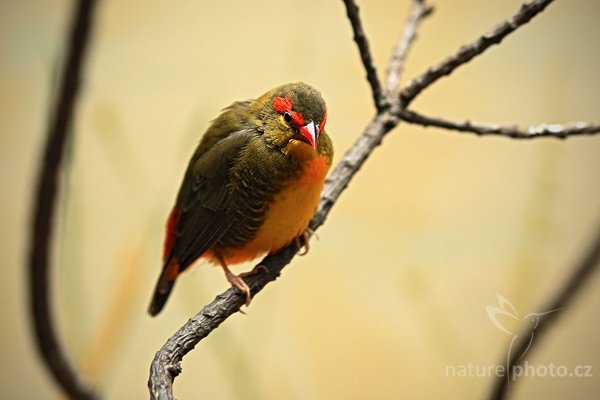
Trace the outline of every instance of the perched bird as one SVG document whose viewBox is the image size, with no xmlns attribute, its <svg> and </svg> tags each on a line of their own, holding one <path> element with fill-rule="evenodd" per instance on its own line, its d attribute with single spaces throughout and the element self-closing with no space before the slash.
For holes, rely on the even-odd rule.
<svg viewBox="0 0 600 400">
<path fill-rule="evenodd" d="M 148 311 L 153 316 L 161 311 L 179 275 L 200 257 L 222 267 L 229 282 L 246 294 L 246 306 L 250 301 L 250 290 L 241 277 L 233 274 L 229 269 L 229 265 L 251 260 L 266 253 L 275 253 L 306 233 L 308 225 L 316 210 L 326 175 L 331 165 L 333 153 L 332 143 L 324 129 L 327 117 L 327 108 L 319 92 L 307 84 L 299 82 L 276 87 L 255 100 L 232 103 L 214 120 L 202 138 L 189 163 L 174 206 L 167 221 L 163 258 L 163 266 Z"/>
</svg>

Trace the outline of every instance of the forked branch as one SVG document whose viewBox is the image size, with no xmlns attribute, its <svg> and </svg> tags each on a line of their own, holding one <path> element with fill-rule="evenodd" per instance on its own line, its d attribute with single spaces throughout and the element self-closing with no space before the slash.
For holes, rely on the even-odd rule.
<svg viewBox="0 0 600 400">
<path fill-rule="evenodd" d="M 431 67 L 424 73 L 413 79 L 401 92 L 400 97 L 402 108 L 406 108 L 421 92 L 439 79 L 452 73 L 456 68 L 469 62 L 475 57 L 480 55 L 490 47 L 495 44 L 499 44 L 504 38 L 528 22 L 534 17 L 544 10 L 553 0 L 533 0 L 522 5 L 520 10 L 508 19 L 500 23 L 493 29 L 484 34 L 474 41 L 460 47 L 460 49 L 435 66 Z"/>
<path fill-rule="evenodd" d="M 386 77 L 386 96 L 390 102 L 394 100 L 390 98 L 397 96 L 401 77 L 408 53 L 413 43 L 417 36 L 417 31 L 421 22 L 434 11 L 434 8 L 421 0 L 415 0 L 412 3 L 408 18 L 402 35 L 400 39 L 393 50 Z"/>
<path fill-rule="evenodd" d="M 315 230 L 323 224 L 329 212 L 351 180 L 386 135 L 403 120 L 424 125 L 447 125 L 439 127 L 450 129 L 474 127 L 489 134 L 495 129 L 504 136 L 518 137 L 520 130 L 490 127 L 486 131 L 481 124 L 457 123 L 428 118 L 406 109 L 409 104 L 428 87 L 442 77 L 481 54 L 492 45 L 498 43 L 542 11 L 553 0 L 536 0 L 524 4 L 518 12 L 489 32 L 472 42 L 413 80 L 407 87 L 398 92 L 399 79 L 408 52 L 423 18 L 431 13 L 431 7 L 421 0 L 413 0 L 410 14 L 403 34 L 392 55 L 387 75 L 385 97 L 382 89 L 358 12 L 358 8 L 354 0 L 343 0 L 370 86 L 377 112 L 362 133 L 336 166 L 326 181 L 318 210 L 309 227 Z M 181 372 L 181 360 L 201 340 L 231 315 L 238 311 L 244 302 L 244 297 L 237 289 L 231 288 L 219 296 L 177 331 L 157 353 L 152 363 L 148 385 L 152 399 L 173 399 L 172 387 L 174 378 Z M 276 279 L 282 270 L 293 258 L 298 250 L 297 245 L 293 244 L 276 254 L 268 256 L 262 260 L 256 274 L 245 279 L 254 297 L 268 283 Z M 563 126 L 559 137 L 572 134 L 579 134 L 591 129 L 590 133 L 596 133 L 596 125 Z M 548 136 L 557 130 L 555 125 L 540 129 L 541 133 L 528 135 L 532 137 Z"/>
</svg>

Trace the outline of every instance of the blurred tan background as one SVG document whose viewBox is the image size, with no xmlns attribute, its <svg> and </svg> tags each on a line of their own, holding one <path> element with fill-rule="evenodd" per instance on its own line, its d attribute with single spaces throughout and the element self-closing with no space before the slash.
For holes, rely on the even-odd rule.
<svg viewBox="0 0 600 400">
<path fill-rule="evenodd" d="M 390 134 L 342 196 L 306 257 L 297 258 L 278 280 L 257 297 L 245 315 L 234 315 L 183 360 L 183 373 L 174 383 L 177 398 L 254 399 L 481 398 L 489 392 L 491 377 L 446 377 L 447 365 L 494 365 L 504 356 L 511 337 L 493 326 L 484 307 L 498 305 L 496 295 L 504 295 L 520 313 L 541 312 L 544 299 L 560 285 L 600 222 L 600 137 L 526 141 L 478 137 L 403 125 Z M 164 312 L 153 320 L 144 311 L 160 266 L 163 228 L 190 154 L 211 119 L 234 100 L 252 98 L 281 83 L 302 80 L 320 88 L 329 106 L 328 130 L 335 141 L 338 160 L 374 114 L 370 94 L 341 1 L 290 1 L 158 2 L 106 0 L 100 4 L 64 180 L 55 251 L 55 305 L 61 336 L 72 358 L 108 399 L 146 398 L 149 364 L 155 352 L 180 325 L 227 287 L 222 271 L 202 265 L 184 274 Z M 71 1 L 0 2 L 0 177 L 4 194 L 0 196 L 1 310 L 2 397 L 14 399 L 61 398 L 38 361 L 29 333 L 24 270 L 32 188 L 53 90 L 54 75 L 63 54 Z M 480 58 L 438 83 L 414 103 L 415 110 L 453 118 L 521 125 L 579 120 L 600 121 L 600 3 L 593 0 L 557 1 L 531 23 Z M 597 275 L 528 360 L 532 365 L 592 365 L 595 378 L 526 378 L 516 387 L 515 398 L 582 399 L 600 395 L 600 324 L 597 319 L 600 279 Z M 436 0 L 437 13 L 424 23 L 404 76 L 404 82 L 517 10 L 520 1 Z M 360 10 L 381 73 L 408 12 L 409 1 L 362 1 Z"/>
</svg>

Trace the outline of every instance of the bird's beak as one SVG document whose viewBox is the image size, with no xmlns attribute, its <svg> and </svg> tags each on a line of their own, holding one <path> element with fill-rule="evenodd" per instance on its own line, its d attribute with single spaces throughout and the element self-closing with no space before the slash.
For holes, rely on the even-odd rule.
<svg viewBox="0 0 600 400">
<path fill-rule="evenodd" d="M 316 149 L 317 145 L 317 128 L 312 120 L 310 123 L 301 127 L 299 131 L 300 139 L 306 142 L 314 148 Z"/>
</svg>

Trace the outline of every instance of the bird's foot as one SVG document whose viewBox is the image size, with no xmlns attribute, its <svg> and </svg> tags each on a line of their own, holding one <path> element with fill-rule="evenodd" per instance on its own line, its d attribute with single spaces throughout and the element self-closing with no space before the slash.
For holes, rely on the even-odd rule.
<svg viewBox="0 0 600 400">
<path fill-rule="evenodd" d="M 246 297 L 245 304 L 247 308 L 250 305 L 251 301 L 251 296 L 250 289 L 241 277 L 230 272 L 231 271 L 226 271 L 226 277 L 229 283 L 238 288 L 241 292 L 245 294 Z"/>
<path fill-rule="evenodd" d="M 241 276 L 236 275 L 231 272 L 227 265 L 224 261 L 222 257 L 218 256 L 219 260 L 224 271 L 227 281 L 232 285 L 237 288 L 243 293 L 244 293 L 246 297 L 245 304 L 247 308 L 251 302 L 251 294 L 249 286 L 245 283 Z"/>
<path fill-rule="evenodd" d="M 309 238 L 314 234 L 317 239 L 319 238 L 315 231 L 309 228 L 306 228 L 303 233 L 295 239 L 296 243 L 299 248 L 298 256 L 303 256 L 307 254 L 310 249 Z M 300 249 L 301 250 L 304 249 L 301 253 Z"/>
</svg>

